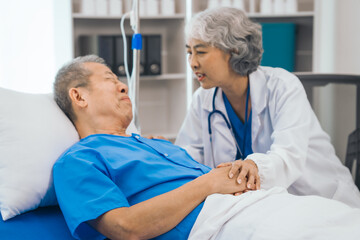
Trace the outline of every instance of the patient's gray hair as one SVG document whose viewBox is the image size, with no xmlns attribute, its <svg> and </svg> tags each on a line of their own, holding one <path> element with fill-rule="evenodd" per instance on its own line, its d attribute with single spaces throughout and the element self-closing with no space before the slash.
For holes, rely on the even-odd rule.
<svg viewBox="0 0 360 240">
<path fill-rule="evenodd" d="M 250 20 L 243 11 L 239 9 L 226 7 L 221 7 L 219 8 L 209 9 L 195 15 L 187 25 L 185 29 L 186 42 L 192 39 L 197 39 L 227 52 L 231 53 L 230 64 L 233 70 L 239 74 L 245 76 L 255 71 L 260 64 L 263 52 L 262 41 L 262 34 L 261 25 Z"/>
<path fill-rule="evenodd" d="M 104 59 L 101 58 L 95 55 L 89 55 L 85 56 L 78 57 L 63 66 L 58 72 L 55 79 L 54 86 L 54 98 L 57 104 L 72 122 L 76 121 L 76 116 L 73 110 L 71 100 L 69 96 L 69 89 L 75 87 L 87 87 L 89 83 L 89 78 L 92 73 L 91 71 L 84 67 L 83 63 L 92 62 L 98 63 L 102 64 L 106 66 Z"/>
</svg>

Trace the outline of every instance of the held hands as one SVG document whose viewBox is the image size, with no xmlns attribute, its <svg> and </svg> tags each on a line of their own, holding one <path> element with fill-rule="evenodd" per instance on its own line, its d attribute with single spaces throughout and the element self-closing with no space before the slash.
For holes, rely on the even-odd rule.
<svg viewBox="0 0 360 240">
<path fill-rule="evenodd" d="M 231 168 L 230 166 L 223 166 L 225 167 L 212 169 L 210 172 L 198 178 L 203 178 L 206 184 L 206 185 L 210 186 L 210 193 L 233 194 L 237 193 L 238 192 L 242 192 L 246 190 L 245 181 L 243 181 L 240 185 L 237 180 L 238 171 L 235 175 L 235 177 L 231 178 L 229 176 L 229 172 Z"/>
<path fill-rule="evenodd" d="M 260 179 L 257 166 L 254 161 L 248 159 L 244 161 L 242 160 L 237 160 L 233 162 L 229 162 L 220 164 L 216 167 L 219 168 L 227 167 L 231 166 L 229 171 L 228 174 L 230 179 L 234 178 L 235 177 L 238 183 L 241 184 L 246 184 L 246 189 L 243 190 L 245 191 L 240 191 L 234 194 L 234 195 L 238 195 L 244 192 L 246 192 L 252 190 L 259 190 L 260 188 Z"/>
</svg>

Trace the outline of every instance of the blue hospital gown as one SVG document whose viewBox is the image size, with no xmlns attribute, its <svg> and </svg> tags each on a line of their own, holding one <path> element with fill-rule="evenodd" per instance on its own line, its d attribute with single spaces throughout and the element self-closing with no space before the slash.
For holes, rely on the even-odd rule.
<svg viewBox="0 0 360 240">
<path fill-rule="evenodd" d="M 71 233 L 75 238 L 88 239 L 105 239 L 102 235 L 89 226 L 86 221 L 95 219 L 104 213 L 115 208 L 128 207 L 172 190 L 210 171 L 210 168 L 195 161 L 181 148 L 165 140 L 152 140 L 134 134 L 130 137 L 126 137 L 104 134 L 95 134 L 82 139 L 66 151 L 55 164 L 53 169 L 55 189 L 59 203 Z M 202 203 L 196 208 L 173 229 L 154 239 L 187 239 L 191 229 L 202 207 Z"/>
</svg>

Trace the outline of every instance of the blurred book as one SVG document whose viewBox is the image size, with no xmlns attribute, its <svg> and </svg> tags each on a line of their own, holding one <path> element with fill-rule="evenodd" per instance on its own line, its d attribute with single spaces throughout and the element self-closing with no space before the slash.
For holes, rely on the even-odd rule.
<svg viewBox="0 0 360 240">
<path fill-rule="evenodd" d="M 146 55 L 145 72 L 149 75 L 157 75 L 161 74 L 161 36 L 159 35 L 149 35 L 147 36 L 146 37 Z"/>
<path fill-rule="evenodd" d="M 121 35 L 83 35 L 79 37 L 78 47 L 80 56 L 91 54 L 95 54 L 103 58 L 114 73 L 119 76 L 125 76 L 126 74 L 125 70 L 124 51 L 124 41 Z M 139 69 L 140 75 L 161 75 L 161 35 L 142 35 L 142 49 L 140 52 L 140 64 Z M 129 74 L 131 74 L 133 63 L 133 51 L 131 47 L 132 40 L 132 36 L 126 36 L 127 46 L 126 54 Z"/>
<path fill-rule="evenodd" d="M 113 36 L 111 35 L 81 35 L 83 36 L 79 36 L 79 55 L 82 56 L 93 54 L 97 55 L 105 60 L 106 64 L 113 70 L 114 70 L 115 57 L 115 40 Z"/>
<path fill-rule="evenodd" d="M 262 27 L 263 41 L 263 46 L 264 52 L 261 63 L 262 66 L 280 67 L 292 72 L 294 71 L 295 63 L 295 43 L 296 25 L 293 23 L 261 23 Z"/>
</svg>

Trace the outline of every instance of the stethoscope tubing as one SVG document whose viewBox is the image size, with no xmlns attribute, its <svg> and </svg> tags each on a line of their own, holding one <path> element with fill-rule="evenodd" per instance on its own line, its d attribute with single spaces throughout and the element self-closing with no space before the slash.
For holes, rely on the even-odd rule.
<svg viewBox="0 0 360 240">
<path fill-rule="evenodd" d="M 208 118 L 208 132 L 210 137 L 210 141 L 212 145 L 212 135 L 211 118 L 213 115 L 218 114 L 222 117 L 226 124 L 233 137 L 235 143 L 238 151 L 239 151 L 242 159 L 245 159 L 245 155 L 242 152 L 237 142 L 233 132 L 232 127 L 229 121 L 226 117 L 224 113 L 219 110 L 216 109 L 215 103 L 216 95 L 218 91 L 219 87 L 216 87 L 214 91 L 212 102 L 212 111 L 209 113 Z M 245 120 L 244 133 L 243 150 L 245 150 L 245 145 L 247 133 L 248 112 L 248 104 L 250 92 L 250 85 L 248 84 L 246 100 L 245 113 Z M 212 151 L 213 153 L 213 148 Z"/>
</svg>

